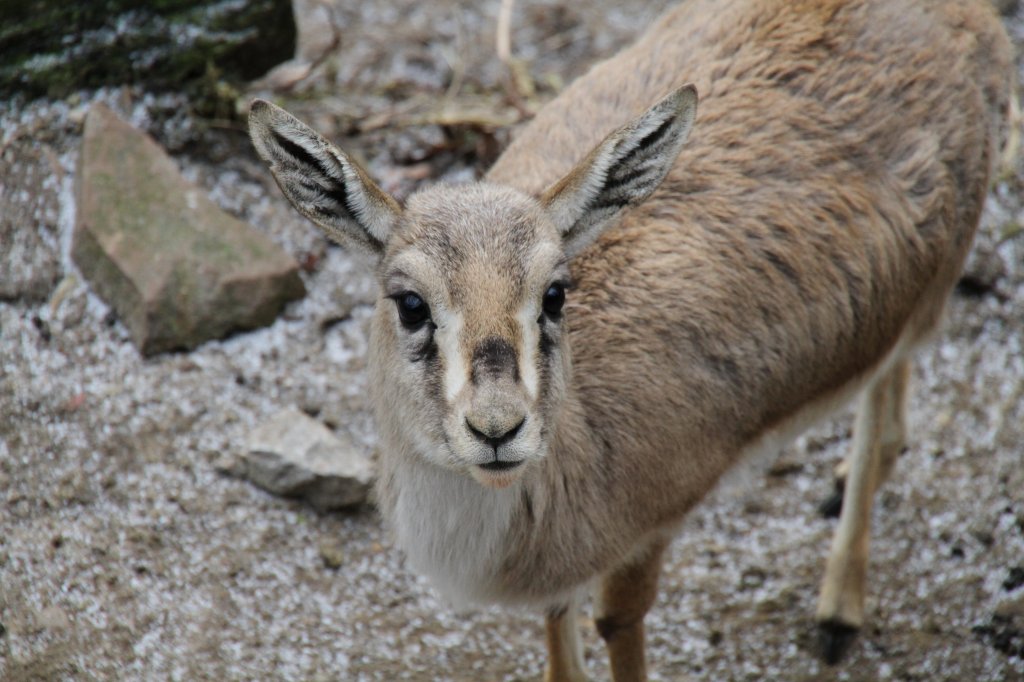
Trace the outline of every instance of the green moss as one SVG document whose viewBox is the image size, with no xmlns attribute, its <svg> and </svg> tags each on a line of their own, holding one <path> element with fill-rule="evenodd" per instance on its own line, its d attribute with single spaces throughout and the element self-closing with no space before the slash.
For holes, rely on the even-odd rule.
<svg viewBox="0 0 1024 682">
<path fill-rule="evenodd" d="M 220 0 L 97 0 L 86 3 L 69 3 L 64 0 L 0 0 L 0 97 L 21 91 L 31 96 L 63 97 L 77 88 L 142 83 L 154 89 L 180 89 L 205 77 L 213 68 L 225 82 L 232 83 L 255 79 L 277 64 L 294 56 L 295 28 L 288 0 L 250 0 L 243 2 Z"/>
</svg>

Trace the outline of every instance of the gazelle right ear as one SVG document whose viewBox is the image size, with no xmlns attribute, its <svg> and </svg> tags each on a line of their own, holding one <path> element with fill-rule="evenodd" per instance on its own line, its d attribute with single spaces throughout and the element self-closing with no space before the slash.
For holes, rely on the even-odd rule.
<svg viewBox="0 0 1024 682">
<path fill-rule="evenodd" d="M 331 238 L 344 245 L 355 245 L 379 258 L 402 209 L 396 200 L 377 186 L 365 171 L 346 154 L 303 123 L 282 109 L 266 101 L 257 99 L 252 103 L 249 116 L 249 133 L 258 154 L 268 165 L 281 190 L 297 210 L 319 227 Z"/>
</svg>

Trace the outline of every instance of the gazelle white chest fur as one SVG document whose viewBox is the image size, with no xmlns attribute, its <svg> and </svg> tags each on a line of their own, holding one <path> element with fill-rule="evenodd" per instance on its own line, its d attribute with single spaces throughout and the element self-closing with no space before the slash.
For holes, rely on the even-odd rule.
<svg viewBox="0 0 1024 682">
<path fill-rule="evenodd" d="M 986 1 L 691 0 L 666 13 L 635 45 L 595 67 L 539 112 L 480 183 L 426 188 L 401 205 L 377 187 L 352 159 L 287 113 L 263 101 L 253 103 L 249 126 L 256 147 L 292 204 L 332 237 L 376 262 L 381 295 L 373 318 L 370 369 L 381 440 L 380 506 L 412 564 L 456 599 L 535 604 L 546 610 L 550 681 L 585 679 L 573 614 L 583 589 L 597 588 L 596 621 L 618 682 L 645 678 L 642 621 L 655 596 L 661 556 L 680 520 L 732 465 L 754 451 L 785 440 L 859 393 L 860 405 L 845 476 L 845 498 L 817 609 L 828 659 L 835 660 L 863 622 L 868 523 L 872 498 L 904 444 L 903 406 L 911 354 L 935 327 L 977 227 L 1010 98 L 1012 74 L 1009 42 Z"/>
</svg>

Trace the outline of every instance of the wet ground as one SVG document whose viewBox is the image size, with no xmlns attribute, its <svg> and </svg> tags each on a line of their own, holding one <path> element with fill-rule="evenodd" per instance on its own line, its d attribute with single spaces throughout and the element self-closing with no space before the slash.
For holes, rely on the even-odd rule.
<svg viewBox="0 0 1024 682">
<path fill-rule="evenodd" d="M 452 611 L 407 569 L 372 508 L 320 516 L 300 503 L 276 498 L 221 472 L 223 461 L 240 450 L 250 430 L 282 407 L 297 406 L 350 436 L 369 453 L 376 443 L 365 397 L 366 323 L 374 293 L 368 272 L 291 212 L 235 123 L 197 120 L 178 96 L 108 88 L 64 100 L 0 104 L 0 170 L 7 188 L 6 206 L 38 229 L 30 254 L 0 254 L 0 268 L 21 268 L 35 284 L 0 304 L 0 680 L 44 680 L 535 680 L 543 673 L 542 627 L 537 614 L 496 610 Z M 1022 597 L 1024 562 L 1024 289 L 1024 168 L 1019 161 L 995 186 L 964 287 L 953 297 L 943 334 L 920 354 L 911 404 L 911 446 L 875 505 L 868 624 L 843 664 L 830 669 L 816 659 L 812 613 L 833 523 L 819 517 L 816 506 L 830 490 L 830 470 L 850 445 L 848 413 L 810 433 L 744 487 L 694 512 L 671 550 L 657 604 L 648 619 L 652 678 L 663 680 L 1024 680 L 1023 621 L 992 620 L 999 605 Z M 666 4 L 517 2 L 510 41 L 538 91 L 509 86 L 493 45 L 497 3 L 392 1 L 384 3 L 303 4 L 304 12 L 328 21 L 310 76 L 294 84 L 286 104 L 364 158 L 385 188 L 403 195 L 432 177 L 467 178 L 480 170 L 508 138 L 503 123 L 521 118 L 595 59 L 625 43 Z M 210 343 L 191 353 L 141 359 L 121 324 L 89 289 L 67 257 L 74 212 L 74 179 L 83 112 L 91 100 L 103 100 L 167 146 L 183 169 L 226 209 L 256 225 L 304 263 L 308 294 L 270 328 Z M 583 621 L 589 669 L 594 679 L 608 679 L 605 657 L 591 622 Z M 1020 51 L 1024 46 L 1024 19 L 1007 19 Z"/>
</svg>

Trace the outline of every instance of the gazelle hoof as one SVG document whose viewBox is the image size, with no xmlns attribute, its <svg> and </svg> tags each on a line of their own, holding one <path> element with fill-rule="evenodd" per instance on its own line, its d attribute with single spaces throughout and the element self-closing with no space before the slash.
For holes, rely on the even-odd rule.
<svg viewBox="0 0 1024 682">
<path fill-rule="evenodd" d="M 819 623 L 820 649 L 821 655 L 827 664 L 836 665 L 843 657 L 856 637 L 860 628 L 835 620 L 830 620 Z"/>
</svg>

